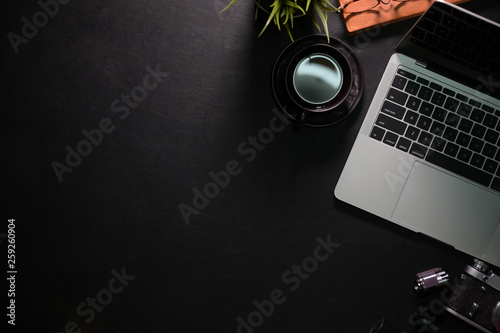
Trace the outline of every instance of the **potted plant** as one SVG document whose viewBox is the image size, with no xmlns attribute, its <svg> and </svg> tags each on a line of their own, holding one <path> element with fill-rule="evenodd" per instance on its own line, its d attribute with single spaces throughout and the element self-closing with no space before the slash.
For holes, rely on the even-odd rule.
<svg viewBox="0 0 500 333">
<path fill-rule="evenodd" d="M 281 31 L 281 27 L 284 27 L 293 42 L 291 30 L 293 27 L 293 23 L 294 17 L 302 16 L 307 14 L 312 18 L 313 22 L 320 32 L 321 32 L 320 22 L 329 41 L 329 34 L 327 20 L 327 16 L 328 12 L 336 12 L 340 10 L 333 6 L 329 0 L 253 0 L 257 3 L 256 15 L 255 13 L 256 19 L 259 8 L 269 13 L 268 19 L 259 35 L 259 38 L 272 21 Z M 223 12 L 240 0 L 231 0 L 227 7 L 222 10 Z"/>
</svg>

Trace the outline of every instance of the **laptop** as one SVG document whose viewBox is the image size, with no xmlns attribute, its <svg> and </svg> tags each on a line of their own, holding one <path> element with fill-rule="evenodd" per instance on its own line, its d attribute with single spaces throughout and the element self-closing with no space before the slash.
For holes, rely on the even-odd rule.
<svg viewBox="0 0 500 333">
<path fill-rule="evenodd" d="M 500 25 L 460 7 L 441 0 L 435 0 L 398 45 L 387 66 L 334 191 L 338 199 L 414 231 L 425 234 L 472 256 L 500 267 Z"/>
</svg>

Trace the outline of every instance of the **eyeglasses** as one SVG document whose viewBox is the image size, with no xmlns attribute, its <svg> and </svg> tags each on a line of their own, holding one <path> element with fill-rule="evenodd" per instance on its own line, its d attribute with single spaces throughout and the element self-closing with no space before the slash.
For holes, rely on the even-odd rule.
<svg viewBox="0 0 500 333">
<path fill-rule="evenodd" d="M 351 0 L 342 5 L 343 6 L 338 7 L 339 11 L 343 11 L 345 13 L 357 13 L 369 10 L 377 6 L 381 3 L 386 5 L 390 3 L 391 0 Z M 398 2 L 408 2 L 419 1 L 421 0 L 392 0 Z"/>
</svg>

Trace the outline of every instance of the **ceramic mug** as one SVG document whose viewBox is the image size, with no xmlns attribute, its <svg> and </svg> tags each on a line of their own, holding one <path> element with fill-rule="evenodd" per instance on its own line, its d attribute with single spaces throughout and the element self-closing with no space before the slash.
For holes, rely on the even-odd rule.
<svg viewBox="0 0 500 333">
<path fill-rule="evenodd" d="M 349 94 L 352 82 L 351 68 L 349 62 L 341 52 L 327 44 L 313 44 L 301 50 L 294 55 L 287 68 L 285 81 L 287 92 L 297 109 L 301 110 L 297 119 L 299 128 L 305 124 L 310 113 L 325 112 L 335 112 L 335 108 L 339 106 L 346 98 Z"/>
</svg>

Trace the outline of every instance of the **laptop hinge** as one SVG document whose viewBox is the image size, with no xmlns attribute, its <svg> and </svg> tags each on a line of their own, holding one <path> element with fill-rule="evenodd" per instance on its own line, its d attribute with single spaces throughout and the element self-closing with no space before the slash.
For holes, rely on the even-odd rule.
<svg viewBox="0 0 500 333">
<path fill-rule="evenodd" d="M 417 60 L 415 64 L 421 67 L 426 68 L 427 68 L 427 63 L 419 60 Z"/>
</svg>

